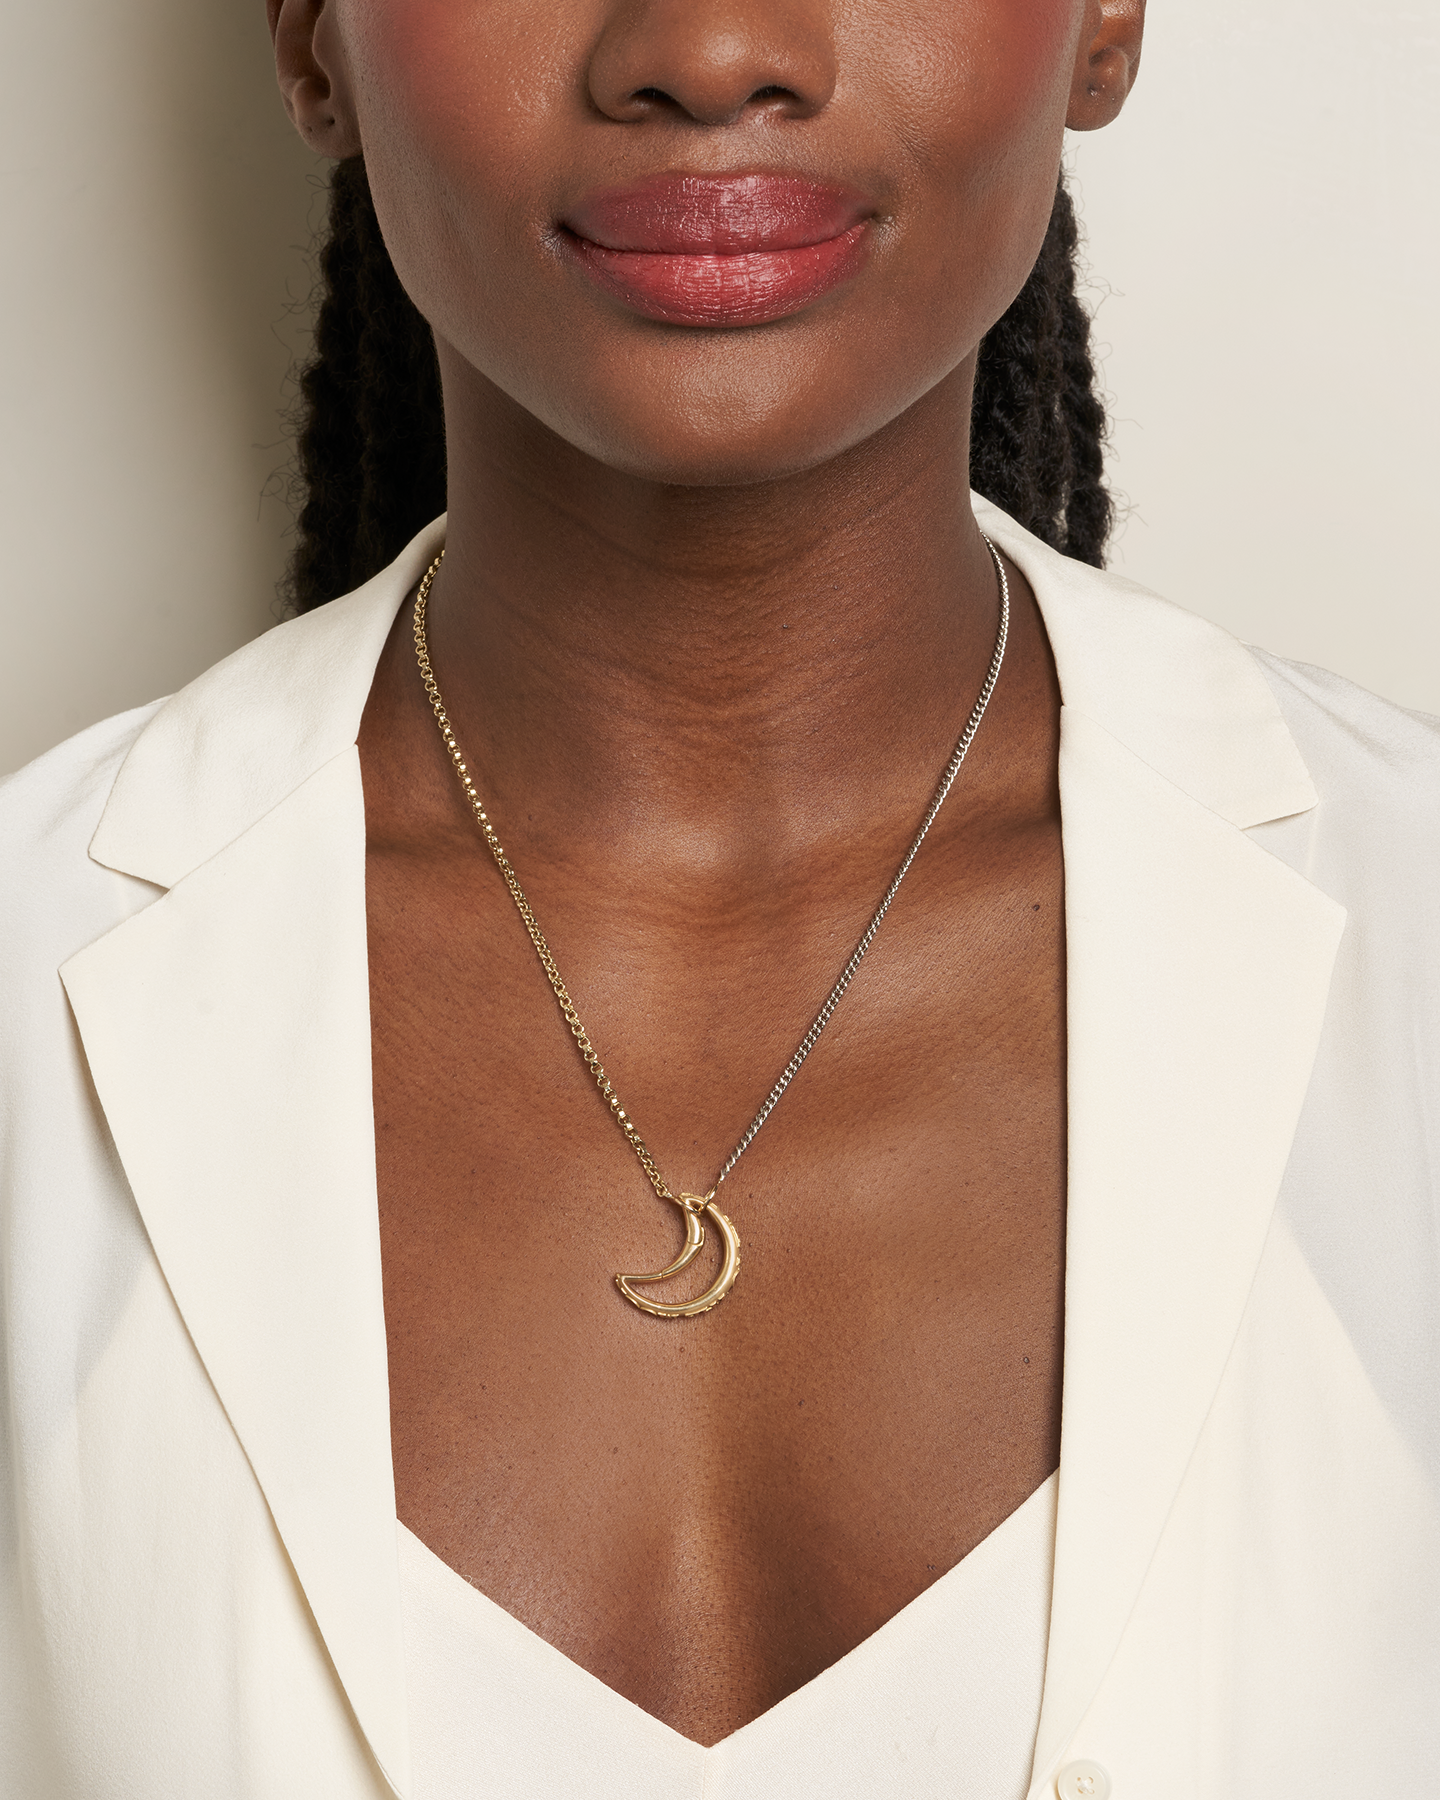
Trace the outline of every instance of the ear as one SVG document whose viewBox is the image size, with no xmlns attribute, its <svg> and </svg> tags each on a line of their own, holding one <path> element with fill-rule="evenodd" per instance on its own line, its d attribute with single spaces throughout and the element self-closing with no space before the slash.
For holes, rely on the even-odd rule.
<svg viewBox="0 0 1440 1800">
<path fill-rule="evenodd" d="M 280 89 L 288 115 L 307 144 L 318 153 L 338 159 L 358 155 L 362 148 L 343 50 L 335 20 L 333 0 L 266 0 Z"/>
<path fill-rule="evenodd" d="M 1079 50 L 1073 75 L 1067 126 L 1074 130 L 1094 130 L 1111 122 L 1118 114 L 1134 84 L 1140 60 L 1145 16 L 1145 0 L 1086 0 Z"/>
</svg>

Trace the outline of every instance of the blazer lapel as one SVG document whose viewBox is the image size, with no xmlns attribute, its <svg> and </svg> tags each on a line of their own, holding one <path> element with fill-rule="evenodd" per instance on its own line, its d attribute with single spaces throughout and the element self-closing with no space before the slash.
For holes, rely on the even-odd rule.
<svg viewBox="0 0 1440 1800">
<path fill-rule="evenodd" d="M 1066 713 L 1063 723 L 1061 775 L 1067 891 L 1070 1140 L 1062 1458 L 1050 1651 L 1035 1772 L 1049 1773 L 1083 1715 L 1121 1636 L 1230 1351 L 1271 1218 L 1316 1051 L 1344 911 L 1226 822 L 1175 789 L 1091 719 Z"/>
<path fill-rule="evenodd" d="M 169 887 L 156 902 L 71 959 L 62 971 L 101 1103 L 156 1254 L 196 1348 L 253 1468 L 356 1718 L 387 1781 L 403 1794 L 409 1769 L 374 1158 L 365 908 L 365 827 L 356 733 L 376 661 L 394 613 L 438 534 L 432 527 L 393 569 L 355 597 L 268 634 L 163 708 L 130 753 L 91 849 L 98 860 Z"/>
<path fill-rule="evenodd" d="M 1316 1052 L 1344 910 L 1246 836 L 1245 827 L 1313 806 L 1315 793 L 1254 658 L 1226 634 L 1137 590 L 1058 558 L 999 517 L 981 520 L 1028 574 L 1046 619 L 1063 691 L 1060 784 L 1066 882 L 1069 1104 L 1069 1176 L 1063 1429 L 1050 1645 L 1032 1792 L 1046 1793 L 1124 1631 L 1233 1343 L 1266 1236 Z"/>
</svg>

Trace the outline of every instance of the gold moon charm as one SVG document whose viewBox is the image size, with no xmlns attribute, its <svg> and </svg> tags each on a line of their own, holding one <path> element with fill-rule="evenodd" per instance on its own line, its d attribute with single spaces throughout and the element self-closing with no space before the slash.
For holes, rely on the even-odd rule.
<svg viewBox="0 0 1440 1800">
<path fill-rule="evenodd" d="M 730 1219 L 714 1205 L 713 1190 L 710 1195 L 679 1194 L 670 1196 L 685 1214 L 685 1244 L 676 1260 L 659 1272 L 640 1274 L 617 1274 L 615 1280 L 621 1292 L 630 1303 L 646 1313 L 659 1318 L 682 1318 L 696 1316 L 709 1310 L 720 1302 L 734 1285 L 740 1266 L 740 1240 Z M 659 1283 L 683 1271 L 694 1259 L 707 1240 L 701 1214 L 708 1214 L 715 1224 L 724 1247 L 721 1270 L 712 1286 L 694 1300 L 674 1303 L 654 1301 L 633 1290 L 631 1283 Z"/>
</svg>

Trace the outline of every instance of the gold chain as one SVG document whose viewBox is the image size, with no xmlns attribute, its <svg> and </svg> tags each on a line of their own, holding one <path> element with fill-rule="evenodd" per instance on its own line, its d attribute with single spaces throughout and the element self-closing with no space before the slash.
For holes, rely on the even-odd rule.
<svg viewBox="0 0 1440 1800">
<path fill-rule="evenodd" d="M 426 571 L 418 592 L 413 615 L 415 645 L 421 678 L 450 758 L 482 834 L 526 928 L 568 1026 L 585 1063 L 659 1197 L 676 1201 L 632 1119 L 625 1112 L 586 1030 L 556 964 L 545 937 L 484 809 L 451 726 L 430 662 L 425 627 L 425 612 L 430 590 L 444 556 L 443 548 Z"/>
<path fill-rule="evenodd" d="M 430 661 L 425 625 L 428 596 L 445 554 L 443 548 L 428 567 L 417 591 L 413 615 L 414 640 L 420 674 L 445 746 L 468 802 L 530 938 L 582 1058 L 658 1196 L 680 1206 L 686 1217 L 687 1243 L 678 1261 L 654 1275 L 615 1277 L 626 1298 L 641 1309 L 661 1317 L 692 1316 L 711 1307 L 728 1291 L 738 1271 L 739 1242 L 728 1219 L 713 1205 L 716 1192 L 746 1150 L 813 1047 L 854 976 L 963 763 L 994 690 L 1006 650 L 1010 612 L 1008 577 L 995 544 L 984 538 L 999 579 L 1000 619 L 993 653 L 983 686 L 920 826 L 883 899 L 801 1043 L 724 1165 L 707 1196 L 672 1193 L 632 1119 L 624 1110 L 577 1011 L 538 922 L 487 815 L 451 725 Z M 702 1211 L 712 1218 L 726 1243 L 726 1262 L 720 1281 L 693 1303 L 654 1304 L 635 1291 L 631 1283 L 664 1280 L 687 1265 L 705 1239 L 698 1219 Z"/>
</svg>

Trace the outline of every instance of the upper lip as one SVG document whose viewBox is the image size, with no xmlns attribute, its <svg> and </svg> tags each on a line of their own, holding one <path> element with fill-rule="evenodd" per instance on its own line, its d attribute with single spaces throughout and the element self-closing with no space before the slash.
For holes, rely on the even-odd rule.
<svg viewBox="0 0 1440 1800">
<path fill-rule="evenodd" d="M 646 254 L 697 255 L 737 255 L 798 249 L 839 237 L 874 212 L 873 206 L 854 189 L 793 174 L 746 172 L 729 174 L 665 173 L 626 185 L 594 191 L 568 210 L 560 223 L 576 235 L 608 250 Z"/>
</svg>

